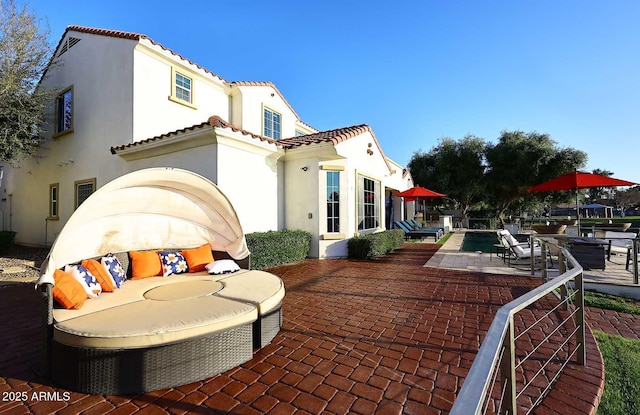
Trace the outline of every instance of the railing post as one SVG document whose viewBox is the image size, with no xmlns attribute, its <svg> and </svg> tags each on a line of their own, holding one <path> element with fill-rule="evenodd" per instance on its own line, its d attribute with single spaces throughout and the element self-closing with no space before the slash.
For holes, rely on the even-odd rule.
<svg viewBox="0 0 640 415">
<path fill-rule="evenodd" d="M 502 385 L 504 389 L 503 407 L 497 409 L 498 411 L 503 410 L 499 413 L 511 414 L 515 414 L 517 406 L 516 403 L 517 396 L 515 372 L 515 350 L 514 327 L 514 320 L 513 315 L 510 315 L 506 335 L 503 342 L 504 352 L 501 363 L 501 369 L 500 367 Z"/>
<path fill-rule="evenodd" d="M 577 294 L 575 300 L 575 305 L 578 309 L 576 315 L 578 327 L 577 328 L 576 335 L 577 355 L 578 363 L 584 366 L 586 363 L 586 349 L 585 344 L 586 340 L 585 329 L 584 295 L 583 272 L 582 271 L 575 277 L 574 289 Z"/>
<path fill-rule="evenodd" d="M 542 273 L 542 277 L 545 282 L 549 281 L 548 280 L 547 258 L 547 246 L 545 241 L 539 240 L 541 249 Z"/>
<path fill-rule="evenodd" d="M 558 253 L 559 271 L 559 275 L 560 275 L 564 274 L 567 270 L 566 269 L 566 264 L 564 254 L 561 248 Z"/>
<path fill-rule="evenodd" d="M 632 255 L 633 263 L 633 274 L 634 284 L 639 284 L 638 260 L 638 239 L 633 239 L 633 257 Z"/>
<path fill-rule="evenodd" d="M 530 235 L 529 239 L 530 251 L 530 255 L 531 275 L 535 277 L 535 265 L 534 246 L 534 237 Z"/>
</svg>

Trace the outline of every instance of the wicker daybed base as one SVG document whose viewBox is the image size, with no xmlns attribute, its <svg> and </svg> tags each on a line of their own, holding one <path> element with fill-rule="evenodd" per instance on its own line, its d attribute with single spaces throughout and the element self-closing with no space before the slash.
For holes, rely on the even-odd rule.
<svg viewBox="0 0 640 415">
<path fill-rule="evenodd" d="M 205 379 L 237 366 L 251 359 L 253 355 L 252 325 L 246 325 L 228 331 L 179 343 L 140 349 L 121 349 L 117 350 L 105 349 L 79 348 L 64 345 L 53 341 L 51 346 L 52 380 L 64 388 L 91 394 L 132 394 L 182 385 Z"/>
<path fill-rule="evenodd" d="M 282 323 L 282 309 L 280 303 L 251 323 L 211 334 L 176 342 L 140 348 L 106 348 L 73 346 L 56 341 L 54 333 L 54 324 L 52 287 L 49 283 L 42 286 L 44 325 L 46 340 L 44 359 L 44 372 L 55 384 L 71 390 L 92 394 L 133 394 L 177 386 L 205 379 L 240 365 L 253 357 L 253 350 L 261 348 L 270 343 L 280 330 Z M 238 262 L 248 267 L 248 260 Z M 218 252 L 213 252 L 217 260 L 220 256 Z M 126 284 L 120 289 L 128 289 Z"/>
</svg>

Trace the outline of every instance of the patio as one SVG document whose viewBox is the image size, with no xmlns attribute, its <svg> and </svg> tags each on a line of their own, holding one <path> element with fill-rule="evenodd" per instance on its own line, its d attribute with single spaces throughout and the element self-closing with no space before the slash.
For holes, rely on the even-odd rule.
<svg viewBox="0 0 640 415">
<path fill-rule="evenodd" d="M 93 396 L 65 391 L 51 386 L 39 378 L 40 334 L 39 298 L 31 285 L 18 283 L 0 287 L 0 311 L 4 316 L 0 334 L 6 340 L 0 354 L 0 392 L 26 392 L 26 398 L 0 402 L 1 413 L 103 413 L 122 414 L 138 412 L 207 413 L 334 413 L 447 413 L 470 367 L 496 310 L 505 303 L 538 285 L 541 279 L 524 275 L 491 274 L 424 267 L 430 258 L 437 258 L 438 244 L 405 244 L 394 253 L 374 262 L 345 260 L 311 260 L 272 269 L 286 283 L 283 329 L 270 345 L 257 352 L 254 359 L 239 367 L 205 381 L 135 396 Z M 587 336 L 587 368 L 571 365 L 535 413 L 593 413 L 602 388 L 603 365 L 590 331 Z M 33 399 L 33 392 L 49 393 Z"/>
<path fill-rule="evenodd" d="M 531 275 L 529 263 L 525 261 L 516 265 L 508 266 L 495 254 L 459 251 L 465 234 L 469 230 L 456 230 L 441 248 L 430 259 L 424 266 L 439 268 L 498 274 Z M 625 269 L 626 259 L 624 255 L 611 255 L 611 261 L 606 261 L 606 266 L 604 270 L 594 269 L 585 271 L 585 288 L 611 294 L 640 299 L 640 285 L 633 283 L 633 272 L 631 266 L 629 270 Z"/>
</svg>

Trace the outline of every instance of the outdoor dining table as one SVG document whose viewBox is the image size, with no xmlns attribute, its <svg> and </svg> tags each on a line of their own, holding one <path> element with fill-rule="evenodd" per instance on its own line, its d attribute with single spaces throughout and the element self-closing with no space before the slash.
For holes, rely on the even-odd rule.
<svg viewBox="0 0 640 415">
<path fill-rule="evenodd" d="M 571 254 L 585 270 L 596 269 L 605 269 L 605 265 L 606 253 L 609 245 L 609 241 L 602 239 L 590 237 L 581 237 L 562 235 L 554 235 L 554 238 L 564 245 L 567 246 Z"/>
</svg>

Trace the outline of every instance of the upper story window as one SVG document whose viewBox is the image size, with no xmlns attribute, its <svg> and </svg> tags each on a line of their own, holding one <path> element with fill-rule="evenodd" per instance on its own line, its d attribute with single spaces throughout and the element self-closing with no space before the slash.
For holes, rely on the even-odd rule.
<svg viewBox="0 0 640 415">
<path fill-rule="evenodd" d="M 297 129 L 295 131 L 295 135 L 296 137 L 306 135 L 306 133 Z"/>
<path fill-rule="evenodd" d="M 71 87 L 59 94 L 56 98 L 56 122 L 54 135 L 57 134 L 62 134 L 68 132 L 73 131 L 73 88 Z"/>
<path fill-rule="evenodd" d="M 178 72 L 175 72 L 175 96 L 179 99 L 187 102 L 192 103 L 191 99 L 192 97 L 192 80 Z"/>
<path fill-rule="evenodd" d="M 277 140 L 281 138 L 281 114 L 278 113 L 267 108 L 264 108 L 263 115 L 263 135 Z"/>
<path fill-rule="evenodd" d="M 175 68 L 172 68 L 171 87 L 171 94 L 169 97 L 170 100 L 195 109 L 194 102 L 194 87 L 193 78 L 188 76 L 184 73 L 179 71 Z"/>
</svg>

